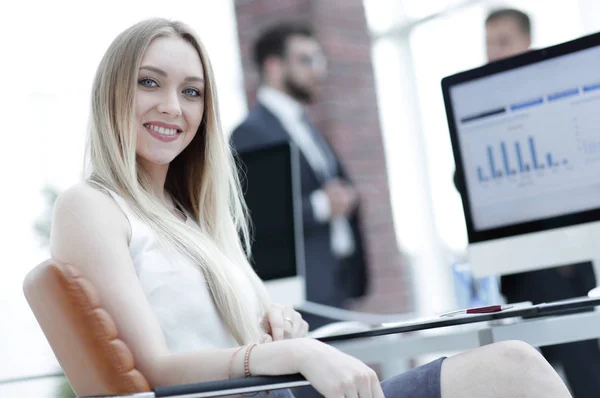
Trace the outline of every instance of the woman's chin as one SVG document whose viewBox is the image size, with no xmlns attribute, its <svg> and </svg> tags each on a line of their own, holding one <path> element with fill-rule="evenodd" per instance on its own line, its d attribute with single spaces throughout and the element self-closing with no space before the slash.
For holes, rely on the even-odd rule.
<svg viewBox="0 0 600 398">
<path fill-rule="evenodd" d="M 151 156 L 146 156 L 138 154 L 138 161 L 147 166 L 156 167 L 166 167 L 180 154 L 168 153 L 163 154 L 154 154 Z"/>
</svg>

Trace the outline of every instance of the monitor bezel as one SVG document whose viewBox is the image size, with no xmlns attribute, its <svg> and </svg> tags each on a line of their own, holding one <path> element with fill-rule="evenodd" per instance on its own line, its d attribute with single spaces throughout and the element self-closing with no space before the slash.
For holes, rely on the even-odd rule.
<svg viewBox="0 0 600 398">
<path fill-rule="evenodd" d="M 300 169 L 300 156 L 299 149 L 292 141 L 276 141 L 260 147 L 255 147 L 233 152 L 236 165 L 236 172 L 240 172 L 240 167 L 246 167 L 244 160 L 247 156 L 254 156 L 259 157 L 264 154 L 276 153 L 281 152 L 285 154 L 290 179 L 285 183 L 289 184 L 285 189 L 290 192 L 291 196 L 289 199 L 292 210 L 294 237 L 293 255 L 295 272 L 282 278 L 277 278 L 261 279 L 265 282 L 273 282 L 278 280 L 294 278 L 305 278 L 304 238 L 303 237 L 301 184 Z M 258 265 L 251 263 L 258 275 Z M 252 230 L 254 223 L 250 216 L 249 221 Z M 240 178 L 240 185 L 243 186 L 242 178 Z"/>
<path fill-rule="evenodd" d="M 450 91 L 453 86 L 496 74 L 556 58 L 595 47 L 600 46 L 600 32 L 542 49 L 532 50 L 523 54 L 494 62 L 466 71 L 443 78 L 441 84 L 448 125 L 456 168 L 456 180 L 458 185 L 464 188 L 462 200 L 469 243 L 482 242 L 576 225 L 600 220 L 600 206 L 595 209 L 577 212 L 530 221 L 511 224 L 504 226 L 477 230 L 474 225 L 471 206 L 469 198 L 469 188 L 465 177 L 458 133 Z"/>
</svg>

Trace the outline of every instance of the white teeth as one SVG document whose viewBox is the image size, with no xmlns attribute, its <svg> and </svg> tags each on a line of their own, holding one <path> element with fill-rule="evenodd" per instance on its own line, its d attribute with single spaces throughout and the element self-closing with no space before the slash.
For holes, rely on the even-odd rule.
<svg viewBox="0 0 600 398">
<path fill-rule="evenodd" d="M 177 129 L 172 129 L 155 126 L 150 124 L 147 124 L 144 126 L 162 135 L 171 136 L 176 134 L 177 133 Z"/>
</svg>

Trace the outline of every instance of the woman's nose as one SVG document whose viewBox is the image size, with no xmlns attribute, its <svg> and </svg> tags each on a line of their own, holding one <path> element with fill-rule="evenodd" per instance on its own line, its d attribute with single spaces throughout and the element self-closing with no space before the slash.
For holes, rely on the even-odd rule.
<svg viewBox="0 0 600 398">
<path fill-rule="evenodd" d="M 175 117 L 181 115 L 181 107 L 179 99 L 179 96 L 177 92 L 170 92 L 166 93 L 158 107 L 159 112 Z"/>
</svg>

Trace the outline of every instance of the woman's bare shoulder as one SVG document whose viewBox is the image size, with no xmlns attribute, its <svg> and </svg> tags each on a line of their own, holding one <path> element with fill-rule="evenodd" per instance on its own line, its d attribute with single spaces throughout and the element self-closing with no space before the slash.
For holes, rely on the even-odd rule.
<svg viewBox="0 0 600 398">
<path fill-rule="evenodd" d="M 55 205 L 53 219 L 64 217 L 73 217 L 74 214 L 81 218 L 83 223 L 86 219 L 109 218 L 112 222 L 122 218 L 126 222 L 125 216 L 109 193 L 101 188 L 90 183 L 79 183 L 62 192 L 57 199 Z"/>
<path fill-rule="evenodd" d="M 79 183 L 69 188 L 59 195 L 54 207 L 50 241 L 52 254 L 55 258 L 70 261 L 76 260 L 82 255 L 90 255 L 89 251 L 93 250 L 100 244 L 110 245 L 121 244 L 128 244 L 130 231 L 127 219 L 113 198 L 105 191 L 100 188 L 88 183 Z"/>
<path fill-rule="evenodd" d="M 83 204 L 90 204 L 90 202 L 94 202 L 96 204 L 100 204 L 105 199 L 111 200 L 110 196 L 106 191 L 92 183 L 86 182 L 80 182 L 68 188 L 60 194 L 57 200 L 57 204 L 60 202 L 65 202 L 71 204 L 76 204 L 83 201 Z"/>
</svg>

